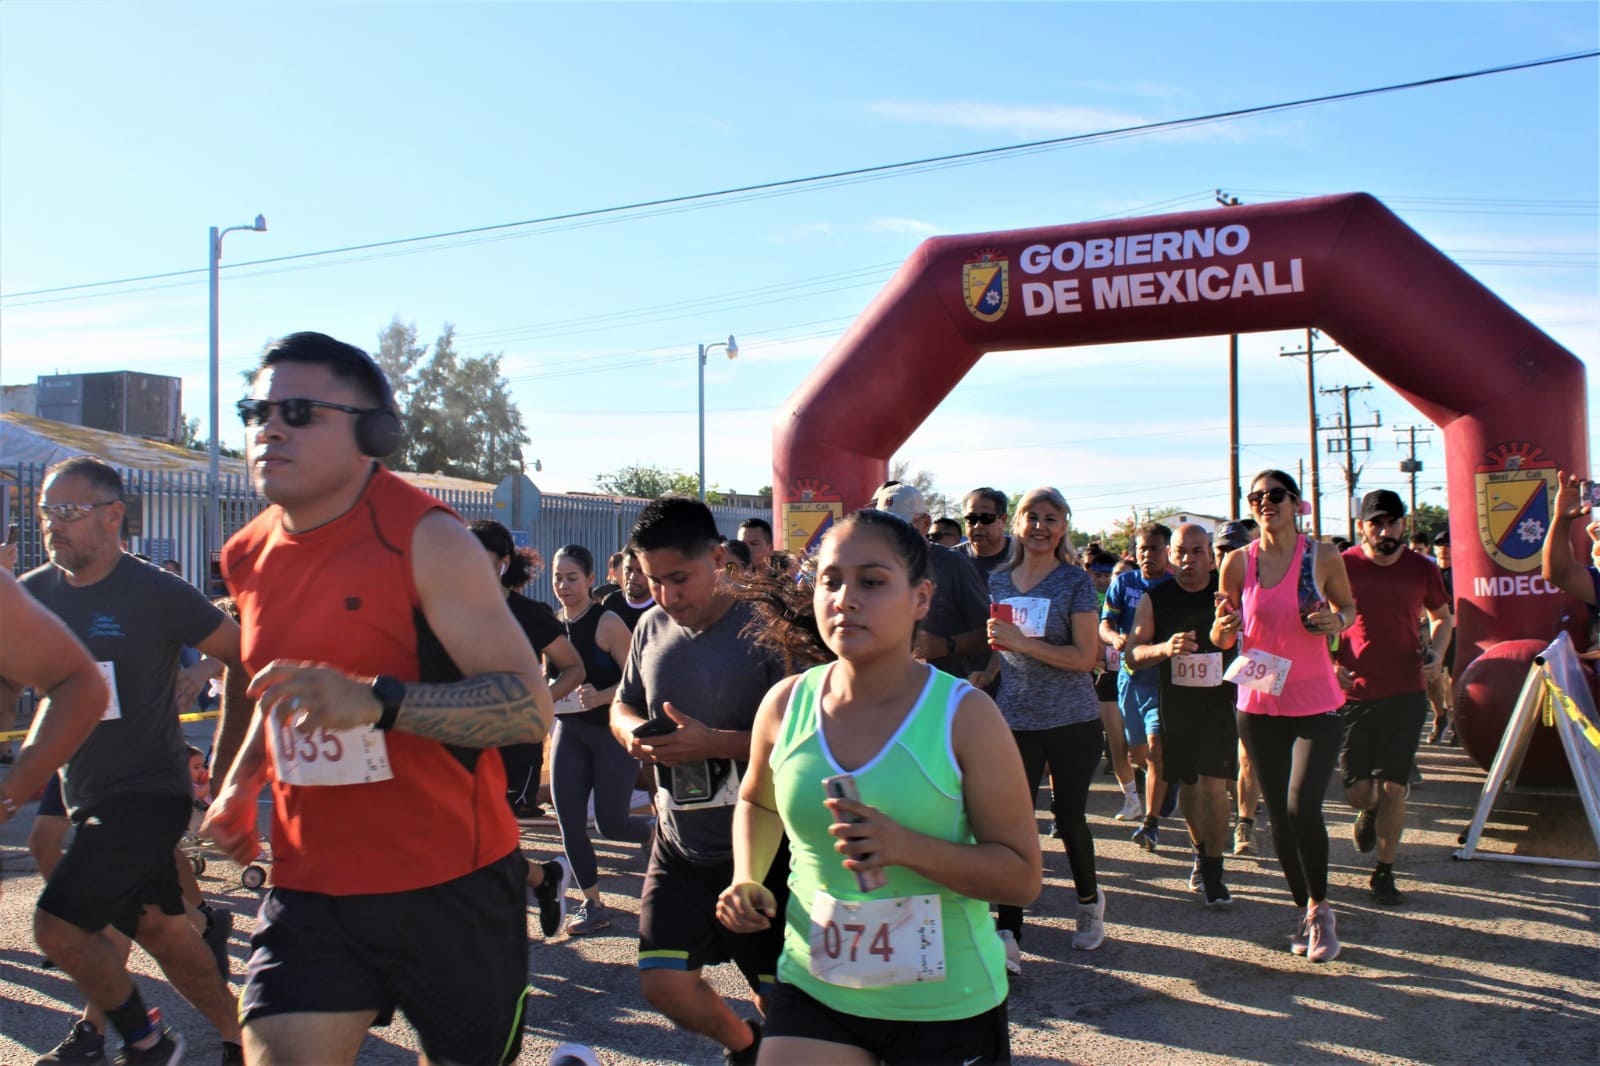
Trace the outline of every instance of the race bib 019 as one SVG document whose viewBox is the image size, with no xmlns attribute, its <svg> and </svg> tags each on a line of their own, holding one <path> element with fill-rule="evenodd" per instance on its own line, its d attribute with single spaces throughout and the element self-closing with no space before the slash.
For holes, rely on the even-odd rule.
<svg viewBox="0 0 1600 1066">
<path fill-rule="evenodd" d="M 1238 656 L 1223 675 L 1224 680 L 1231 681 L 1240 686 L 1276 696 L 1281 694 L 1292 664 L 1291 660 L 1257 649 L 1247 649 Z"/>
<path fill-rule="evenodd" d="M 810 971 L 816 978 L 839 987 L 864 988 L 943 981 L 946 975 L 940 899 L 936 894 L 876 900 L 841 901 L 818 889 L 810 903 Z"/>
<path fill-rule="evenodd" d="M 1181 654 L 1171 660 L 1172 684 L 1181 687 L 1216 687 L 1222 684 L 1224 678 L 1221 652 Z"/>
<path fill-rule="evenodd" d="M 283 783 L 304 786 L 356 785 L 389 780 L 394 776 L 388 757 L 385 737 L 383 732 L 367 727 L 339 730 L 321 729 L 304 734 L 293 727 L 287 713 L 281 715 L 269 734 L 269 748 L 277 779 Z"/>
<path fill-rule="evenodd" d="M 107 706 L 100 721 L 118 720 L 122 717 L 121 713 L 116 680 L 114 663 L 107 661 L 100 661 L 95 664 L 100 671 L 108 686 L 109 694 Z"/>
<path fill-rule="evenodd" d="M 1048 599 L 1032 597 L 1011 597 L 1000 601 L 1011 608 L 1012 615 L 1011 620 L 1026 636 L 1038 638 L 1043 637 L 1051 603 Z"/>
</svg>

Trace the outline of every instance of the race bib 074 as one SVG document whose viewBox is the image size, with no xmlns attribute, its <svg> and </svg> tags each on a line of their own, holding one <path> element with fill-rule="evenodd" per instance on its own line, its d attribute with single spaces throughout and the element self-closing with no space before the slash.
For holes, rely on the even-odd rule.
<svg viewBox="0 0 1600 1066">
<path fill-rule="evenodd" d="M 940 898 L 936 894 L 858 901 L 840 901 L 819 889 L 812 899 L 809 915 L 810 972 L 822 981 L 842 987 L 865 988 L 945 980 L 945 951 L 942 932 Z"/>
</svg>

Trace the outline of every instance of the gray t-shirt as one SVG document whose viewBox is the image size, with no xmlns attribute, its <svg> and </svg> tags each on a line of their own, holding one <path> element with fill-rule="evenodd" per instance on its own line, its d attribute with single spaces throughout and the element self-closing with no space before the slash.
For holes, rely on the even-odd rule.
<svg viewBox="0 0 1600 1066">
<path fill-rule="evenodd" d="M 654 718 L 665 716 L 661 705 L 671 701 L 676 711 L 716 729 L 750 730 L 763 696 L 786 674 L 780 656 L 757 647 L 742 631 L 754 616 L 751 604 L 736 601 L 721 619 L 702 632 L 694 632 L 673 621 L 663 609 L 645 612 L 635 631 L 617 698 Z M 732 813 L 745 763 L 710 759 L 706 765 L 670 772 L 657 766 L 659 827 L 665 840 L 696 864 L 726 862 L 732 855 Z M 690 775 L 706 774 L 705 799 L 678 801 L 671 791 L 676 780 L 680 795 L 687 795 Z"/>
<path fill-rule="evenodd" d="M 955 637 L 986 625 L 988 603 L 986 586 L 975 564 L 960 551 L 930 542 L 929 572 L 935 586 L 929 612 L 922 625 L 936 637 Z M 965 680 L 970 672 L 982 664 L 972 662 L 969 656 L 957 654 L 930 660 L 930 665 Z"/>
<path fill-rule="evenodd" d="M 192 586 L 170 572 L 125 554 L 107 577 L 85 588 L 68 585 L 61 571 L 49 563 L 23 576 L 22 583 L 41 604 L 59 616 L 115 681 L 111 712 L 121 716 L 102 720 L 62 768 L 63 793 L 72 814 L 124 795 L 192 796 L 185 741 L 174 704 L 181 649 L 204 642 L 226 617 Z"/>
<path fill-rule="evenodd" d="M 1042 730 L 1099 719 L 1099 711 L 1090 672 L 1063 671 L 1026 655 L 1002 649 L 1000 679 L 997 702 L 1007 723 L 1015 730 Z M 1088 574 L 1079 567 L 1061 565 L 1025 593 L 1017 589 L 1010 569 L 997 570 L 988 578 L 992 603 L 1010 602 L 1029 613 L 1029 628 L 1038 627 L 1043 613 L 1041 638 L 1053 645 L 1072 645 L 1071 615 L 1085 613 L 1098 617 L 1098 598 Z"/>
</svg>

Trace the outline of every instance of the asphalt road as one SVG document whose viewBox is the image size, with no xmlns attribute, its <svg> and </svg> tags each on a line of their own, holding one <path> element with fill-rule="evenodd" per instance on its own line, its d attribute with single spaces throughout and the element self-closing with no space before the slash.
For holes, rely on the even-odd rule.
<svg viewBox="0 0 1600 1066">
<path fill-rule="evenodd" d="M 1017 1062 L 1134 1063 L 1315 1063 L 1593 1063 L 1600 1040 L 1600 875 L 1589 870 L 1451 858 L 1485 776 L 1456 749 L 1424 745 L 1419 758 L 1427 780 L 1411 793 L 1412 823 L 1397 872 L 1409 902 L 1398 908 L 1380 907 L 1365 894 L 1370 862 L 1349 843 L 1350 814 L 1334 787 L 1329 791 L 1334 900 L 1344 952 L 1335 963 L 1312 965 L 1286 951 L 1294 913 L 1274 859 L 1229 860 L 1228 877 L 1237 902 L 1229 912 L 1205 912 L 1186 886 L 1190 856 L 1174 822 L 1153 856 L 1129 842 L 1132 827 L 1111 819 L 1120 798 L 1110 777 L 1097 778 L 1090 806 L 1100 876 L 1108 895 L 1108 941 L 1095 953 L 1072 952 L 1072 892 L 1059 842 L 1046 839 L 1046 887 L 1028 919 L 1022 976 L 1014 980 L 1009 1008 Z M 530 999 L 522 1063 L 544 1063 L 555 1043 L 574 1041 L 592 1045 L 606 1063 L 710 1063 L 722 1061 L 711 1043 L 675 1029 L 642 1002 L 634 969 L 637 899 L 644 858 L 637 848 L 601 843 L 598 848 L 613 928 L 597 937 L 541 939 L 530 908 Z M 64 975 L 40 969 L 28 923 L 41 882 L 24 845 L 32 807 L 0 829 L 0 1066 L 26 1065 L 66 1034 L 78 999 Z M 1483 850 L 1596 859 L 1576 795 L 1512 795 L 1496 809 L 1483 839 Z M 192 1061 L 215 1061 L 218 1040 L 201 1018 L 160 980 L 148 958 L 136 951 L 133 962 L 144 997 L 189 1037 Z M 215 859 L 200 882 L 211 902 L 237 911 L 231 947 L 237 983 L 258 897 L 240 886 L 236 867 Z M 415 1062 L 415 1036 L 401 1022 L 370 1034 L 361 1063 Z M 527 828 L 523 845 L 536 857 L 556 854 L 559 839 L 553 822 Z M 716 986 L 748 1013 L 738 973 L 725 965 L 707 972 Z M 1257 844 L 1271 851 L 1264 825 Z"/>
</svg>

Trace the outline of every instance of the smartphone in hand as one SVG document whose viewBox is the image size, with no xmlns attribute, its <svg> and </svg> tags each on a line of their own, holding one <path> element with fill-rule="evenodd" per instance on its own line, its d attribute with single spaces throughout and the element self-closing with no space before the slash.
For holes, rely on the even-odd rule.
<svg viewBox="0 0 1600 1066">
<path fill-rule="evenodd" d="M 860 796 L 853 775 L 843 774 L 825 778 L 823 783 L 827 797 L 845 799 L 860 803 Z M 883 887 L 888 879 L 882 869 L 876 870 L 853 870 L 859 889 L 864 892 L 870 892 Z M 847 821 L 858 822 L 862 820 L 848 814 L 840 814 Z M 862 860 L 871 859 L 870 855 L 857 856 Z"/>
</svg>

